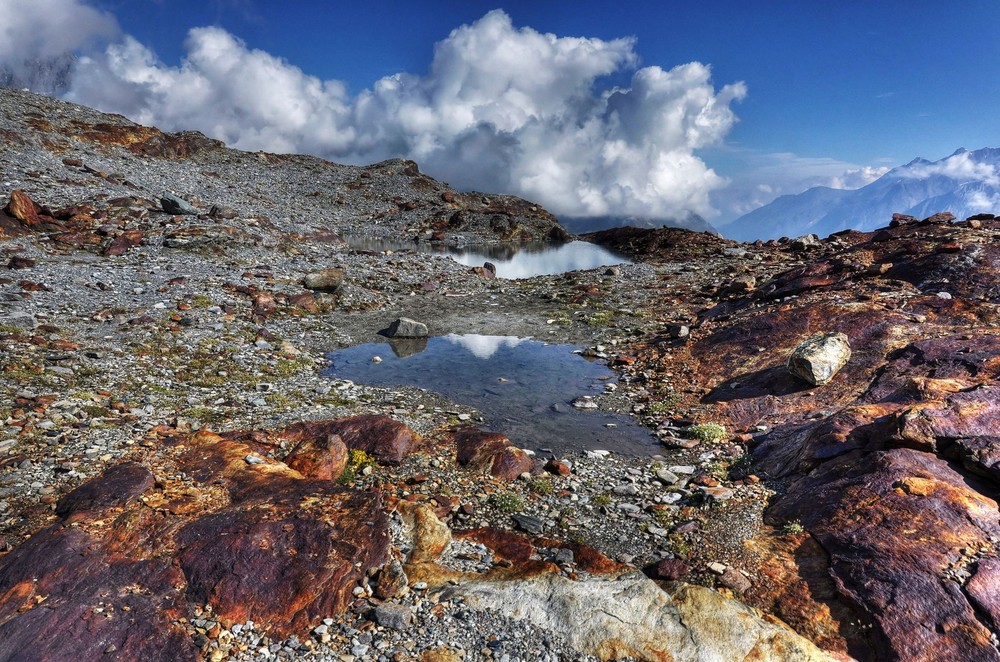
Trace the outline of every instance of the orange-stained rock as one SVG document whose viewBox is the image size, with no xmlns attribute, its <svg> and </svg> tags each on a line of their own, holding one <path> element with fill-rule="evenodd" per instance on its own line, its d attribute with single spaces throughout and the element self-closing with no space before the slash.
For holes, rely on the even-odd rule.
<svg viewBox="0 0 1000 662">
<path fill-rule="evenodd" d="M 343 473 L 348 461 L 348 449 L 339 435 L 333 434 L 324 440 L 318 437 L 307 438 L 297 445 L 284 460 L 286 464 L 306 477 L 328 480 L 336 480 Z"/>
<path fill-rule="evenodd" d="M 468 466 L 488 473 L 499 478 L 511 480 L 526 472 L 532 472 L 534 468 L 534 461 L 525 451 L 512 445 L 511 441 L 504 434 L 485 431 L 473 426 L 463 426 L 452 430 L 450 434 L 456 445 L 456 462 L 462 466 Z"/>
<path fill-rule="evenodd" d="M 28 649 L 40 660 L 97 659 L 112 645 L 123 659 L 197 659 L 190 639 L 174 623 L 196 607 L 210 604 L 216 617 L 234 622 L 255 621 L 260 629 L 281 637 L 304 630 L 321 618 L 343 611 L 353 598 L 352 591 L 360 580 L 389 561 L 391 545 L 386 512 L 380 495 L 339 486 L 327 479 L 310 478 L 267 457 L 266 446 L 248 439 L 244 444 L 203 430 L 196 434 L 168 438 L 151 468 L 128 462 L 112 467 L 62 498 L 56 508 L 59 521 L 35 534 L 0 560 L 0 658 L 9 659 Z"/>
<path fill-rule="evenodd" d="M 279 433 L 280 438 L 293 442 L 318 438 L 325 439 L 334 434 L 339 436 L 349 449 L 363 450 L 371 455 L 382 464 L 399 464 L 420 440 L 419 435 L 409 427 L 388 417 L 380 415 L 362 415 L 323 421 L 311 421 L 296 423 L 286 428 Z"/>
</svg>

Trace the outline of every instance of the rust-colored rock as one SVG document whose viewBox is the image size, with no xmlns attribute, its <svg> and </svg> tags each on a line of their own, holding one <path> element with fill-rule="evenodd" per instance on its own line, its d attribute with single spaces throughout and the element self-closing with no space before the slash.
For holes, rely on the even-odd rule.
<svg viewBox="0 0 1000 662">
<path fill-rule="evenodd" d="M 347 447 L 339 435 L 333 434 L 325 439 L 318 437 L 312 437 L 305 439 L 296 446 L 284 460 L 286 464 L 306 477 L 327 480 L 335 480 L 343 473 L 348 461 L 348 451 Z"/>
<path fill-rule="evenodd" d="M 473 426 L 462 426 L 451 431 L 451 435 L 456 445 L 456 460 L 459 465 L 472 467 L 503 479 L 513 479 L 525 472 L 532 472 L 534 468 L 534 461 L 526 452 L 513 446 L 511 441 L 503 434 L 485 431 Z"/>
<path fill-rule="evenodd" d="M 175 621 L 207 602 L 218 618 L 235 622 L 254 620 L 261 629 L 283 637 L 313 625 L 317 619 L 345 610 L 360 579 L 389 560 L 388 521 L 380 495 L 339 486 L 326 479 L 307 478 L 282 463 L 268 461 L 249 463 L 246 458 L 266 454 L 255 442 L 242 443 L 203 431 L 194 435 L 167 439 L 154 471 L 165 477 L 156 482 L 150 469 L 135 463 L 118 464 L 65 496 L 57 505 L 58 522 L 38 532 L 0 560 L 0 657 L 11 660 L 28 649 L 40 661 L 100 657 L 110 647 L 125 659 L 197 659 L 192 643 Z"/>
<path fill-rule="evenodd" d="M 382 464 L 399 464 L 420 440 L 419 435 L 406 425 L 383 415 L 362 415 L 323 421 L 312 421 L 296 423 L 278 433 L 281 438 L 294 442 L 299 442 L 311 438 L 327 439 L 331 435 L 338 435 L 348 448 L 365 451 Z"/>
<path fill-rule="evenodd" d="M 121 256 L 132 248 L 141 244 L 145 234 L 139 230 L 127 230 L 112 240 L 103 251 L 103 254 L 107 256 Z"/>
</svg>

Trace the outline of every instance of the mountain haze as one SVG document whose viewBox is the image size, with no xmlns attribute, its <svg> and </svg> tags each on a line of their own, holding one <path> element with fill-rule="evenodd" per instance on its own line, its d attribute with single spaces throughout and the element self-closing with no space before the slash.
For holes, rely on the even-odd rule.
<svg viewBox="0 0 1000 662">
<path fill-rule="evenodd" d="M 996 210 L 1000 203 L 1000 148 L 984 148 L 974 151 L 960 149 L 946 158 L 936 161 L 918 158 L 905 165 L 893 169 L 874 182 L 856 190 L 844 190 L 825 187 L 816 187 L 799 194 L 782 196 L 772 202 L 737 219 L 727 229 L 727 235 L 738 240 L 764 239 L 813 233 L 823 236 L 845 229 L 871 230 L 885 225 L 895 212 L 925 217 L 941 211 L 949 211 L 959 218 Z"/>
</svg>

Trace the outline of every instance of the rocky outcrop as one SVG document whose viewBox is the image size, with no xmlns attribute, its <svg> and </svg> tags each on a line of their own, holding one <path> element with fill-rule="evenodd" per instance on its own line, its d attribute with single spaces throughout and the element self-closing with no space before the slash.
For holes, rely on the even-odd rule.
<svg viewBox="0 0 1000 662">
<path fill-rule="evenodd" d="M 128 659 L 196 659 L 199 653 L 177 621 L 196 607 L 209 604 L 218 618 L 237 623 L 252 619 L 270 632 L 290 634 L 322 617 L 344 611 L 359 580 L 389 559 L 388 519 L 380 495 L 343 487 L 325 479 L 307 478 L 282 463 L 266 459 L 265 448 L 256 443 L 240 443 L 205 431 L 194 435 L 162 438 L 167 450 L 152 469 L 137 463 L 119 464 L 65 496 L 56 507 L 58 520 L 0 559 L 0 658 L 11 659 L 30 649 L 35 659 L 95 658 L 111 652 Z"/>
<path fill-rule="evenodd" d="M 812 586 L 797 594 L 797 614 L 820 620 L 798 622 L 802 632 L 838 629 L 848 652 L 858 658 L 885 660 L 998 659 L 990 602 L 983 587 L 991 585 L 999 522 L 995 497 L 1000 417 L 996 379 L 1000 371 L 996 308 L 1000 295 L 994 286 L 999 254 L 980 231 L 994 232 L 996 221 L 985 220 L 978 228 L 941 222 L 903 225 L 873 233 L 844 235 L 841 252 L 786 273 L 704 315 L 694 342 L 686 347 L 703 403 L 711 403 L 714 419 L 744 431 L 767 425 L 767 434 L 756 433 L 755 472 L 786 486 L 768 511 L 767 518 L 776 527 L 800 523 L 812 541 L 778 556 L 794 570 L 781 580 L 786 587 Z M 780 360 L 804 337 L 821 330 L 842 334 L 856 351 L 835 379 L 817 389 L 786 374 Z M 946 245 L 970 246 L 956 251 L 939 249 Z"/>
<path fill-rule="evenodd" d="M 461 426 L 450 433 L 456 447 L 456 461 L 461 466 L 467 466 L 503 479 L 512 480 L 524 473 L 534 471 L 535 462 L 523 449 L 515 447 L 504 434 L 488 432 L 472 426 Z"/>
</svg>

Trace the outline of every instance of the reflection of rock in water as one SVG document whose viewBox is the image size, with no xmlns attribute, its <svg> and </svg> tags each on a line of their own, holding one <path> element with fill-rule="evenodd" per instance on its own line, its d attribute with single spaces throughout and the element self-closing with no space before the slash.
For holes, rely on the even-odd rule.
<svg viewBox="0 0 1000 662">
<path fill-rule="evenodd" d="M 389 341 L 389 345 L 396 356 L 400 358 L 405 358 L 422 352 L 427 348 L 428 338 L 408 338 L 406 339 L 393 339 Z"/>
</svg>

